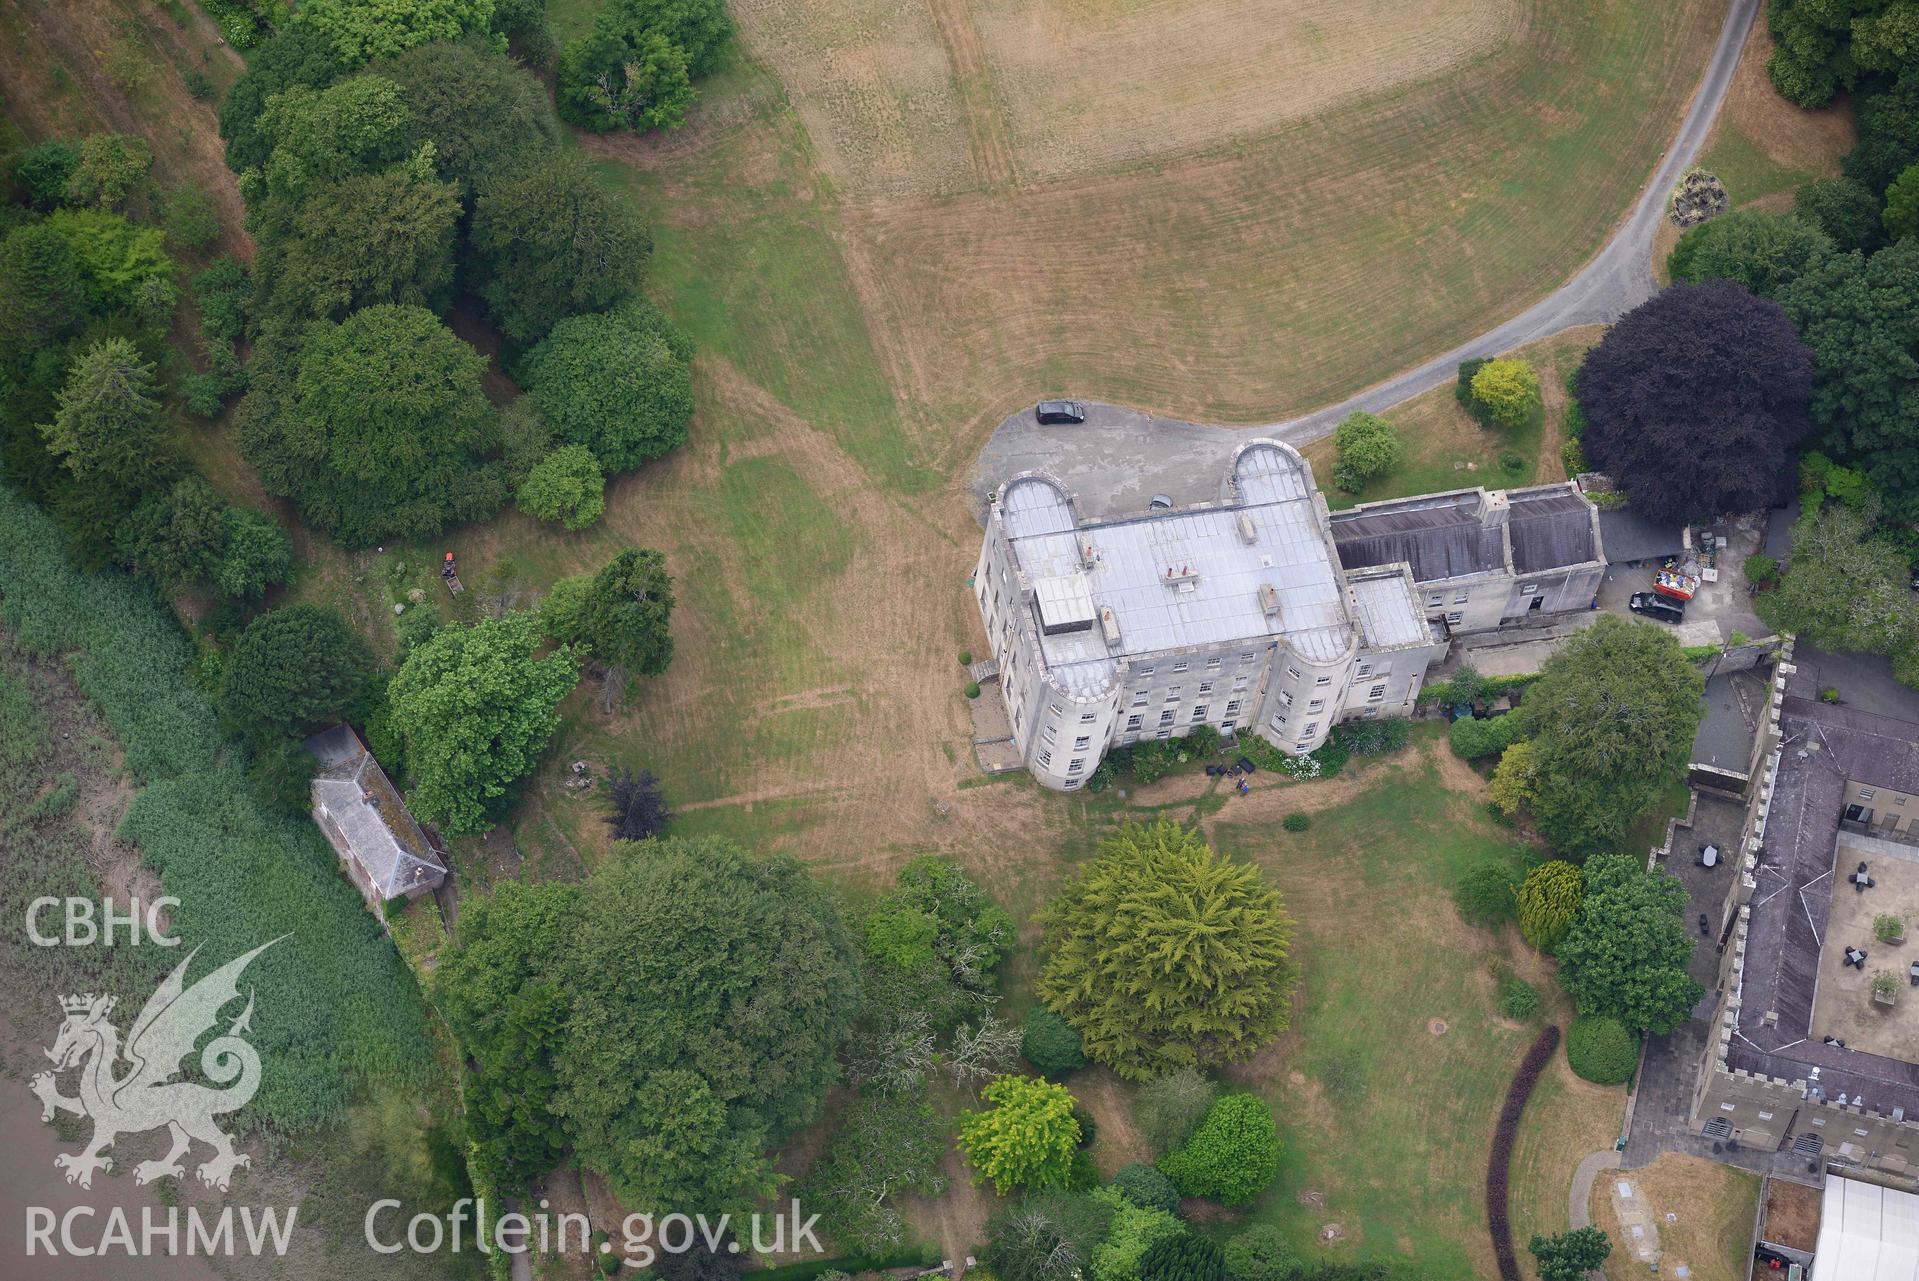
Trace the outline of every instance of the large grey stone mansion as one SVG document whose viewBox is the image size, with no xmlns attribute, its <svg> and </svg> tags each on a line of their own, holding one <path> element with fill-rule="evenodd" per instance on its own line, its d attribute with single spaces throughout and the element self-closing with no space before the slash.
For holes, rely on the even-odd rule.
<svg viewBox="0 0 1919 1281">
<path fill-rule="evenodd" d="M 1144 739 L 1178 737 L 1201 725 L 1261 736 L 1289 754 L 1308 754 L 1344 719 L 1410 714 L 1430 664 L 1444 657 L 1453 636 L 1590 606 L 1605 568 L 1598 511 L 1568 483 L 1508 491 L 1464 490 L 1330 512 L 1306 461 L 1289 444 L 1249 439 L 1233 452 L 1214 497 L 1179 503 L 1167 495 L 1119 512 L 1103 495 L 1090 516 L 1066 482 L 1045 469 L 1023 469 L 998 485 L 988 501 L 983 544 L 973 582 L 1020 758 L 1040 783 L 1062 791 L 1081 787 L 1108 750 Z"/>
</svg>

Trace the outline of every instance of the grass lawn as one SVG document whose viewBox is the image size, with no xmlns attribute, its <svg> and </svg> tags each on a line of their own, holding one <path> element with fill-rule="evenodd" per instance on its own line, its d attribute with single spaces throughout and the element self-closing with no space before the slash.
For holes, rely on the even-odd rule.
<svg viewBox="0 0 1919 1281">
<path fill-rule="evenodd" d="M 1603 326 L 1581 326 L 1506 353 L 1529 363 L 1539 377 L 1544 410 L 1531 423 L 1512 431 L 1481 426 L 1459 405 L 1452 383 L 1419 395 L 1381 415 L 1400 429 L 1402 460 L 1394 470 L 1351 495 L 1333 486 L 1331 477 L 1336 455 L 1331 436 L 1303 449 L 1333 510 L 1366 502 L 1478 486 L 1494 489 L 1540 484 L 1567 478 L 1559 447 L 1566 438 L 1567 383 L 1588 350 L 1604 334 Z"/>
<path fill-rule="evenodd" d="M 1242 1221 L 1274 1222 L 1313 1257 L 1348 1260 L 1411 1256 L 1427 1278 L 1466 1281 L 1493 1273 L 1480 1191 L 1493 1126 L 1510 1077 L 1540 1026 L 1504 1021 L 1493 1006 L 1497 973 L 1508 971 L 1534 981 L 1548 1000 L 1547 1017 L 1563 1021 L 1570 1013 L 1540 961 L 1509 930 L 1500 937 L 1462 925 L 1450 904 L 1449 889 L 1460 873 L 1486 859 L 1521 865 L 1529 850 L 1486 816 L 1482 780 L 1450 757 L 1437 731 L 1422 730 L 1408 751 L 1325 782 L 1273 787 L 1227 803 L 1204 827 L 1221 852 L 1258 862 L 1276 880 L 1295 919 L 1303 983 L 1294 1028 L 1275 1048 L 1228 1074 L 1274 1102 L 1284 1145 L 1280 1180 Z M 1569 1176 L 1579 1157 L 1616 1139 L 1625 1091 L 1587 1086 L 1563 1071 L 1563 1055 L 1529 1106 L 1513 1177 L 1513 1210 L 1517 1232 L 1564 1230 Z M 1312 814 L 1307 832 L 1284 832 L 1272 818 L 1294 808 Z M 1334 1242 L 1314 1244 L 1330 1224 L 1340 1229 Z"/>
<path fill-rule="evenodd" d="M 1815 112 L 1800 110 L 1778 96 L 1764 70 L 1774 46 L 1766 21 L 1756 21 L 1720 114 L 1699 160 L 1700 166 L 1720 177 L 1734 206 L 1763 201 L 1768 208 L 1789 208 L 1792 189 L 1809 180 L 1839 173 L 1839 160 L 1854 142 L 1850 108 L 1844 102 Z"/>
<path fill-rule="evenodd" d="M 1649 1209 L 1658 1238 L 1657 1274 L 1673 1276 L 1682 1264 L 1696 1278 L 1746 1278 L 1751 1264 L 1750 1248 L 1760 1181 L 1757 1175 L 1703 1159 L 1666 1152 L 1644 1169 L 1606 1174 L 1595 1181 L 1590 1202 L 1591 1221 L 1612 1235 L 1614 1249 L 1603 1270 L 1609 1281 L 1636 1281 L 1651 1274 L 1646 1263 L 1634 1257 L 1633 1239 L 1616 1212 L 1616 1187 L 1621 1179 L 1629 1181 Z"/>
</svg>

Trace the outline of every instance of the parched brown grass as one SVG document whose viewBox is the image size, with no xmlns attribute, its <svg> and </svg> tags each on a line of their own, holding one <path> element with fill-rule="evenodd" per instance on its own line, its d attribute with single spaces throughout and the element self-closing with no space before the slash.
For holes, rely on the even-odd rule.
<svg viewBox="0 0 1919 1281">
<path fill-rule="evenodd" d="M 1631 1241 L 1614 1207 L 1616 1186 L 1622 1180 L 1629 1182 L 1657 1233 L 1659 1245 L 1658 1274 L 1670 1277 L 1683 1264 L 1698 1281 L 1736 1281 L 1747 1276 L 1751 1261 L 1749 1252 L 1760 1181 L 1754 1174 L 1695 1157 L 1668 1152 L 1640 1170 L 1604 1172 L 1595 1180 L 1589 1207 L 1593 1224 L 1609 1232 L 1614 1248 L 1603 1270 L 1609 1281 L 1624 1281 L 1649 1275 L 1646 1266 L 1634 1258 Z"/>
<path fill-rule="evenodd" d="M 1502 44 L 1524 37 L 1525 14 L 1519 0 L 975 0 L 971 7 L 987 54 L 995 97 L 1008 118 L 1022 177 L 1054 178 L 1206 149 L 1324 110 L 1335 103 L 1438 77 Z"/>
</svg>

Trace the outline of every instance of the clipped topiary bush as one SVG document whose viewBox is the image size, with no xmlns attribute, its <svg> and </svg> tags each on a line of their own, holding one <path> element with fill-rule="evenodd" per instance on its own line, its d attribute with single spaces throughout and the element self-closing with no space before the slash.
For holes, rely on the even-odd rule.
<svg viewBox="0 0 1919 1281">
<path fill-rule="evenodd" d="M 1514 917 L 1516 908 L 1515 894 L 1519 879 L 1514 869 L 1506 863 L 1488 861 L 1475 866 L 1462 876 L 1453 888 L 1453 901 L 1462 919 L 1474 927 L 1495 930 Z"/>
<path fill-rule="evenodd" d="M 1297 832 L 1308 830 L 1311 822 L 1310 816 L 1302 812 L 1294 812 L 1286 815 L 1282 822 L 1282 826 L 1286 831 Z"/>
<path fill-rule="evenodd" d="M 1584 1015 L 1575 1020 L 1566 1036 L 1566 1052 L 1569 1065 L 1580 1078 L 1602 1085 L 1623 1084 L 1631 1078 L 1637 1067 L 1639 1045 L 1636 1037 L 1617 1019 L 1601 1015 Z"/>
<path fill-rule="evenodd" d="M 1530 1048 L 1510 1086 L 1497 1124 L 1486 1179 L 1485 1207 L 1489 1232 L 1493 1239 L 1496 1259 L 1502 1281 L 1520 1281 L 1520 1274 L 1512 1245 L 1509 1216 L 1509 1171 L 1513 1147 L 1525 1107 L 1541 1073 L 1550 1061 L 1560 1039 L 1559 1028 L 1550 1026 L 1543 1030 Z"/>
<path fill-rule="evenodd" d="M 1180 1193 L 1167 1175 L 1154 1166 L 1143 1163 L 1133 1163 L 1121 1168 L 1114 1176 L 1109 1186 L 1120 1193 L 1136 1206 L 1173 1213 L 1177 1211 Z"/>
<path fill-rule="evenodd" d="M 1086 1063 L 1081 1035 L 1052 1010 L 1041 1005 L 1028 1015 L 1022 1029 L 1022 1053 L 1031 1064 L 1049 1079 L 1058 1079 L 1082 1068 Z"/>
<path fill-rule="evenodd" d="M 1276 1177 L 1279 1146 L 1271 1110 L 1264 1100 L 1252 1094 L 1231 1094 L 1216 1101 L 1182 1147 L 1161 1158 L 1160 1167 L 1183 1195 L 1210 1197 L 1228 1205 L 1244 1204 L 1265 1189 Z"/>
</svg>

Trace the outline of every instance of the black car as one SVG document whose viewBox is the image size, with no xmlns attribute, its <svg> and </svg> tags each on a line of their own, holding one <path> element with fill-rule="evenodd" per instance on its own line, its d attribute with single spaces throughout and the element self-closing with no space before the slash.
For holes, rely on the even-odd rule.
<svg viewBox="0 0 1919 1281">
<path fill-rule="evenodd" d="M 1653 592 L 1641 592 L 1631 595 L 1628 605 L 1631 611 L 1670 624 L 1683 623 L 1685 615 L 1684 607 L 1681 603 Z"/>
<path fill-rule="evenodd" d="M 1086 415 L 1084 406 L 1078 402 L 1059 400 L 1040 401 L 1036 408 L 1036 419 L 1040 425 L 1075 425 L 1084 423 Z"/>
</svg>

